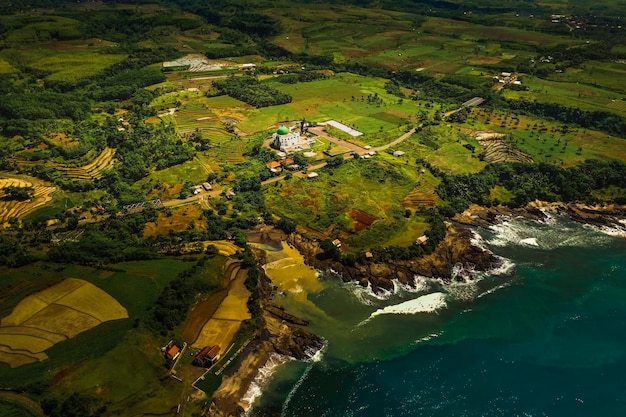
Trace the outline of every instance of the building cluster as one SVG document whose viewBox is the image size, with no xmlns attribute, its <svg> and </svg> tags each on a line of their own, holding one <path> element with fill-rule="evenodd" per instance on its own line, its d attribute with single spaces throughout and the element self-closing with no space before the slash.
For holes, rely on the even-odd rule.
<svg viewBox="0 0 626 417">
<path fill-rule="evenodd" d="M 221 350 L 219 345 L 214 345 L 212 346 L 206 346 L 197 353 L 193 361 L 194 365 L 207 368 L 212 366 L 214 364 L 219 360 L 221 356 L 220 351 Z"/>
<path fill-rule="evenodd" d="M 572 28 L 579 29 L 585 23 L 581 21 L 570 15 L 552 14 L 550 18 L 551 23 L 557 24 L 561 23 L 566 24 Z"/>
<path fill-rule="evenodd" d="M 498 83 L 507 85 L 505 84 L 521 85 L 522 83 L 521 81 L 517 79 L 517 74 L 516 74 L 509 72 L 501 72 L 501 74 L 493 77 Z"/>
<path fill-rule="evenodd" d="M 189 188 L 191 192 L 194 196 L 195 195 L 199 194 L 203 189 L 207 191 L 209 191 L 214 190 L 212 186 L 209 182 L 205 182 L 200 185 L 195 185 Z"/>
</svg>

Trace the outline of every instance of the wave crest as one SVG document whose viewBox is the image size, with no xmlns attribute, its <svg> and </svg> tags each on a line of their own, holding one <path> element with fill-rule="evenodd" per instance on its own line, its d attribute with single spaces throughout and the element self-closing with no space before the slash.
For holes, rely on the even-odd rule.
<svg viewBox="0 0 626 417">
<path fill-rule="evenodd" d="M 433 312 L 446 307 L 446 295 L 441 292 L 435 292 L 398 304 L 385 307 L 374 312 L 370 315 L 370 319 L 380 315 L 389 314 L 407 314 L 428 313 Z"/>
</svg>

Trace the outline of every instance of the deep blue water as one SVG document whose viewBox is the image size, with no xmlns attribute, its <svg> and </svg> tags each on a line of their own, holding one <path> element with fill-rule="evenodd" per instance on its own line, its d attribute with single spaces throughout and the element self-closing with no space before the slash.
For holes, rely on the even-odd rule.
<svg viewBox="0 0 626 417">
<path fill-rule="evenodd" d="M 626 239 L 608 236 L 560 217 L 548 225 L 515 218 L 495 231 L 479 231 L 491 251 L 513 262 L 514 267 L 505 274 L 486 277 L 478 283 L 449 287 L 430 281 L 423 281 L 418 292 L 400 290 L 382 300 L 362 292 L 356 287 L 328 277 L 324 292 L 308 296 L 320 311 L 311 311 L 308 316 L 313 320 L 312 330 L 327 339 L 327 347 L 320 362 L 292 362 L 279 368 L 250 414 L 260 416 L 278 415 L 294 417 L 322 416 L 626 416 Z M 370 314 L 387 306 L 399 304 L 439 290 L 445 294 L 446 306 L 434 312 L 415 312 L 411 314 L 383 314 L 368 319 Z"/>
</svg>

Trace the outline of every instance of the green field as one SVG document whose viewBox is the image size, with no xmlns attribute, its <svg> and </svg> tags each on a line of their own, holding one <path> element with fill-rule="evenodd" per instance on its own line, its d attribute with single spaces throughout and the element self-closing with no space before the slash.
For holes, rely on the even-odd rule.
<svg viewBox="0 0 626 417">
<path fill-rule="evenodd" d="M 625 117 L 626 115 L 626 101 L 622 100 L 624 96 L 613 89 L 609 89 L 597 87 L 576 82 L 563 82 L 547 80 L 534 77 L 525 77 L 523 83 L 531 90 L 527 91 L 519 91 L 505 90 L 504 97 L 511 99 L 523 99 L 529 101 L 534 101 L 560 104 L 569 107 L 573 106 L 588 111 L 610 111 Z M 619 78 L 622 75 L 614 75 Z"/>
</svg>

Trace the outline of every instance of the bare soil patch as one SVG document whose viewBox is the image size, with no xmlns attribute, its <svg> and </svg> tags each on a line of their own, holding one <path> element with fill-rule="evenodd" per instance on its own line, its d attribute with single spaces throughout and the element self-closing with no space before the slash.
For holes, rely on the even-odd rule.
<svg viewBox="0 0 626 417">
<path fill-rule="evenodd" d="M 358 209 L 352 209 L 348 212 L 348 216 L 353 220 L 354 224 L 354 228 L 356 232 L 362 231 L 370 226 L 377 220 L 377 218 L 366 213 Z"/>
<path fill-rule="evenodd" d="M 169 233 L 171 229 L 177 232 L 181 232 L 190 228 L 193 222 L 193 229 L 203 230 L 207 227 L 203 217 L 202 210 L 200 206 L 196 204 L 190 204 L 173 210 L 170 214 L 164 212 L 160 212 L 156 222 L 147 223 L 144 230 L 144 237 L 151 237 Z"/>
</svg>

